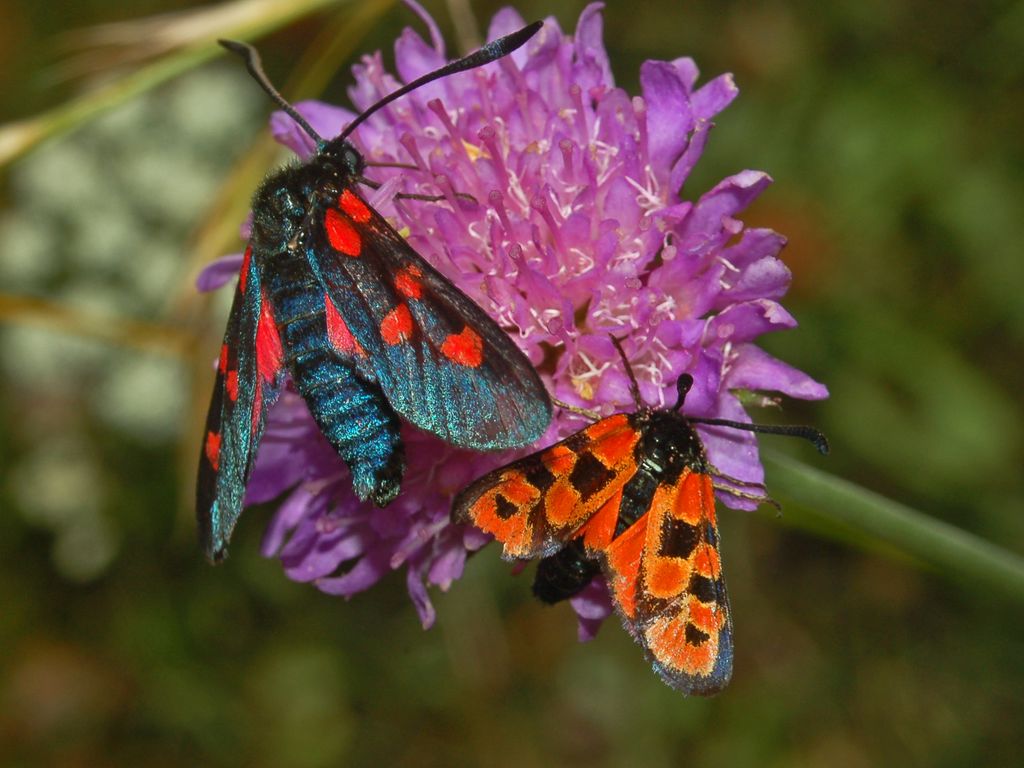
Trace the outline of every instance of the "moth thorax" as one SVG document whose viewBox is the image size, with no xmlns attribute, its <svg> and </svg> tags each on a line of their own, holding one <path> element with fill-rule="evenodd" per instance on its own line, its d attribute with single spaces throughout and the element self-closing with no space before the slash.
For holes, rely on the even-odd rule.
<svg viewBox="0 0 1024 768">
<path fill-rule="evenodd" d="M 654 411 L 649 414 L 648 422 L 645 426 L 643 438 L 638 446 L 638 456 L 642 465 L 650 472 L 656 476 L 671 478 L 677 477 L 683 469 L 702 471 L 705 463 L 703 449 L 698 436 L 692 427 L 683 416 L 671 411 Z"/>
<path fill-rule="evenodd" d="M 253 204 L 253 216 L 252 239 L 255 249 L 262 251 L 267 249 L 276 250 L 295 233 L 306 217 L 307 196 L 304 192 L 299 169 L 289 166 L 267 179 L 257 192 Z"/>
</svg>

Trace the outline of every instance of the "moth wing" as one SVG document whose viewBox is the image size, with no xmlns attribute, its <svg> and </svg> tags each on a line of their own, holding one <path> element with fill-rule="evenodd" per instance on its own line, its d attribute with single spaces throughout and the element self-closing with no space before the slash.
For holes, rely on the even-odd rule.
<svg viewBox="0 0 1024 768">
<path fill-rule="evenodd" d="M 711 476 L 686 469 L 675 483 L 658 485 L 648 511 L 598 555 L 613 599 L 626 625 L 644 649 L 656 672 L 671 686 L 688 694 L 711 695 L 722 689 L 731 678 L 733 655 L 731 613 L 722 569 Z"/>
<path fill-rule="evenodd" d="M 344 189 L 336 204 L 324 206 L 307 231 L 307 257 L 324 287 L 328 305 L 329 329 L 336 347 L 367 377 L 379 384 L 394 409 L 408 421 L 454 445 L 481 450 L 497 450 L 528 445 L 542 435 L 551 418 L 551 404 L 545 388 L 529 360 L 494 320 L 414 251 L 389 223 L 350 189 Z"/>
<path fill-rule="evenodd" d="M 277 400 L 284 375 L 282 347 L 275 320 L 250 247 L 246 252 L 234 297 L 220 354 L 215 384 L 207 418 L 203 449 L 200 456 L 196 488 L 198 527 L 201 545 L 211 560 L 224 558 L 228 541 L 242 509 L 247 481 L 251 472 L 269 408 Z"/>
<path fill-rule="evenodd" d="M 603 539 L 611 540 L 616 525 L 622 488 L 636 470 L 634 450 L 640 437 L 627 414 L 619 414 L 602 420 L 549 447 L 484 475 L 459 493 L 453 503 L 453 519 L 457 522 L 470 523 L 492 535 L 503 544 L 503 556 L 507 559 L 534 558 L 551 555 L 576 536 L 582 536 L 589 546 L 599 546 Z"/>
</svg>

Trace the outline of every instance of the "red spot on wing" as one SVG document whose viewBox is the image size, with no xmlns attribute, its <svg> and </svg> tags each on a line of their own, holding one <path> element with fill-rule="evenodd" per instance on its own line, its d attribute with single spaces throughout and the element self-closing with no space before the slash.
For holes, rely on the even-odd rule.
<svg viewBox="0 0 1024 768">
<path fill-rule="evenodd" d="M 668 544 L 670 551 L 674 542 L 665 538 L 664 526 L 674 515 L 688 526 L 696 524 L 690 522 L 691 515 L 698 523 L 701 501 L 699 494 L 691 499 L 687 494 L 687 489 L 701 476 L 686 470 L 676 485 L 662 484 L 657 487 L 652 498 L 648 513 L 648 526 L 645 559 L 645 582 L 648 595 L 659 599 L 670 600 L 683 593 L 688 587 L 693 569 L 693 552 L 681 556 L 660 554 Z M 687 504 L 698 504 L 697 511 L 687 508 Z"/>
<path fill-rule="evenodd" d="M 225 387 L 231 401 L 236 401 L 238 394 L 238 374 L 237 370 L 232 370 L 227 373 L 225 379 Z"/>
<path fill-rule="evenodd" d="M 270 304 L 269 298 L 264 291 L 262 298 L 261 314 L 258 322 L 256 334 L 256 358 L 258 375 L 269 382 L 274 380 L 282 366 L 283 351 L 281 341 Z"/>
<path fill-rule="evenodd" d="M 478 498 L 469 509 L 469 517 L 475 526 L 495 536 L 504 546 L 505 557 L 529 556 L 534 546 L 534 531 L 529 512 L 540 501 L 540 491 L 516 470 L 511 470 L 502 475 L 501 479 Z M 501 505 L 511 505 L 513 512 L 501 509 Z"/>
<path fill-rule="evenodd" d="M 219 457 L 221 442 L 221 436 L 219 432 L 213 432 L 211 431 L 207 433 L 204 449 L 205 455 L 215 472 L 219 470 Z"/>
<path fill-rule="evenodd" d="M 400 270 L 394 275 L 394 285 L 397 291 L 407 298 L 418 299 L 422 297 L 422 283 L 419 281 L 422 276 L 422 271 L 413 264 Z"/>
<path fill-rule="evenodd" d="M 659 662 L 673 671 L 690 676 L 706 677 L 712 673 L 717 659 L 719 648 L 718 632 L 712 631 L 706 642 L 696 644 L 687 640 L 687 630 L 689 623 L 689 611 L 684 609 L 675 615 L 661 615 L 644 630 L 645 639 L 652 654 Z"/>
<path fill-rule="evenodd" d="M 543 451 L 541 455 L 541 460 L 545 467 L 554 475 L 559 478 L 567 476 L 573 469 L 577 460 L 577 453 L 563 444 L 557 444 Z"/>
<path fill-rule="evenodd" d="M 527 511 L 528 507 L 536 502 L 539 497 L 539 492 L 535 486 L 526 480 L 520 472 L 513 470 L 502 476 L 501 483 L 495 486 L 502 496 L 518 508 L 520 513 Z"/>
<path fill-rule="evenodd" d="M 613 540 L 615 528 L 618 520 L 622 498 L 622 490 L 621 488 L 605 502 L 602 506 L 581 529 L 579 533 L 583 536 L 585 547 L 592 552 L 604 551 Z"/>
<path fill-rule="evenodd" d="M 624 430 L 629 434 L 634 435 L 634 439 L 639 439 L 636 432 L 629 424 L 629 415 L 622 413 L 607 417 L 596 422 L 582 431 L 586 436 L 588 441 L 595 441 L 602 440 Z"/>
<path fill-rule="evenodd" d="M 699 546 L 692 558 L 692 563 L 694 570 L 701 575 L 711 579 L 717 579 L 721 574 L 721 561 L 717 548 L 708 543 Z"/>
<path fill-rule="evenodd" d="M 250 244 L 245 250 L 239 276 L 239 292 L 244 293 L 246 289 L 247 279 L 252 253 L 252 249 Z"/>
<path fill-rule="evenodd" d="M 688 621 L 698 629 L 709 634 L 715 633 L 719 630 L 720 612 L 717 604 L 708 604 L 704 603 L 698 598 L 694 596 L 690 596 L 687 602 L 688 612 Z"/>
<path fill-rule="evenodd" d="M 581 500 L 580 494 L 571 484 L 568 478 L 563 477 L 558 479 L 545 495 L 545 516 L 548 522 L 554 526 L 563 527 L 576 522 L 580 513 L 579 507 Z"/>
<path fill-rule="evenodd" d="M 691 567 L 687 560 L 677 558 L 657 557 L 649 557 L 646 564 L 645 581 L 646 590 L 649 595 L 662 599 L 670 599 L 677 596 L 686 589 L 691 573 Z"/>
<path fill-rule="evenodd" d="M 407 305 L 403 302 L 385 316 L 380 325 L 381 336 L 388 345 L 395 345 L 408 340 L 412 337 L 414 325 L 412 317 Z"/>
<path fill-rule="evenodd" d="M 221 374 L 225 374 L 228 367 L 228 354 L 229 352 L 227 344 L 223 344 L 220 353 L 218 363 L 218 372 Z"/>
<path fill-rule="evenodd" d="M 441 347 L 442 354 L 454 363 L 471 368 L 479 367 L 483 359 L 483 345 L 480 336 L 468 326 L 459 334 L 451 334 L 446 338 Z"/>
<path fill-rule="evenodd" d="M 325 309 L 327 332 L 329 340 L 336 349 L 346 355 L 356 355 L 365 356 L 366 353 L 352 333 L 330 298 L 325 295 Z"/>
<path fill-rule="evenodd" d="M 365 223 L 371 218 L 371 211 L 367 205 L 357 196 L 346 188 L 339 197 L 339 205 L 342 210 L 357 223 Z"/>
<path fill-rule="evenodd" d="M 706 519 L 715 524 L 715 511 L 713 497 L 713 479 L 708 475 L 686 471 L 680 480 L 678 496 L 673 514 L 677 518 L 691 524 L 696 525 Z"/>
<path fill-rule="evenodd" d="M 628 424 L 628 421 L 623 421 L 621 428 L 603 432 L 599 439 L 594 438 L 589 450 L 607 467 L 614 467 L 634 461 L 633 456 L 636 444 L 640 441 L 640 434 Z"/>
<path fill-rule="evenodd" d="M 645 513 L 629 528 L 612 542 L 606 550 L 606 561 L 610 574 L 609 585 L 613 597 L 625 616 L 632 620 L 636 614 L 637 589 L 642 552 L 644 547 L 648 517 Z"/>
<path fill-rule="evenodd" d="M 336 251 L 355 258 L 360 255 L 362 248 L 362 239 L 349 218 L 341 214 L 337 209 L 329 208 L 325 215 L 324 226 L 329 243 Z"/>
</svg>

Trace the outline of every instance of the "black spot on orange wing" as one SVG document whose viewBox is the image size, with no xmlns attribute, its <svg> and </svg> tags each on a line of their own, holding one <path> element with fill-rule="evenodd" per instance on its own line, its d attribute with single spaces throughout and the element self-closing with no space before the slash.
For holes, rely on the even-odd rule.
<svg viewBox="0 0 1024 768">
<path fill-rule="evenodd" d="M 699 646 L 705 643 L 710 639 L 710 635 L 700 630 L 692 624 L 687 624 L 684 635 L 687 643 L 695 646 Z"/>
<path fill-rule="evenodd" d="M 659 554 L 666 557 L 689 558 L 701 539 L 698 527 L 679 519 L 673 518 L 665 518 L 662 523 L 661 530 L 661 540 L 659 548 Z"/>
<path fill-rule="evenodd" d="M 539 492 L 543 494 L 552 486 L 556 479 L 554 475 L 541 460 L 524 467 L 523 473 L 527 482 L 536 487 Z"/>
<path fill-rule="evenodd" d="M 579 493 L 581 501 L 586 502 L 596 493 L 605 487 L 616 474 L 613 470 L 606 467 L 602 462 L 589 452 L 583 452 L 579 456 L 568 479 L 575 490 Z"/>
<path fill-rule="evenodd" d="M 495 501 L 496 508 L 495 513 L 500 519 L 507 520 L 511 518 L 519 512 L 519 507 L 500 494 L 496 494 Z"/>
<path fill-rule="evenodd" d="M 623 490 L 622 501 L 614 535 L 616 539 L 620 536 L 647 512 L 651 505 L 653 496 L 659 484 L 658 479 L 641 467 L 625 486 Z"/>
<path fill-rule="evenodd" d="M 586 450 L 592 439 L 588 433 L 595 427 L 591 426 L 564 439 L 560 444 L 570 451 L 579 454 Z M 601 425 L 601 422 L 596 423 Z"/>
<path fill-rule="evenodd" d="M 687 586 L 687 592 L 696 597 L 702 602 L 708 604 L 713 604 L 717 602 L 719 597 L 719 586 L 717 581 L 701 575 L 697 573 L 693 573 Z"/>
</svg>

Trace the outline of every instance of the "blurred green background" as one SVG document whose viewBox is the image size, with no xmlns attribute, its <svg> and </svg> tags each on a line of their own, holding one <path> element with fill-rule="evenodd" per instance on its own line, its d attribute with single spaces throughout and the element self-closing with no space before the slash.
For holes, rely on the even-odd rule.
<svg viewBox="0 0 1024 768">
<path fill-rule="evenodd" d="M 237 246 L 237 228 L 256 182 L 280 158 L 266 143 L 267 102 L 236 61 L 216 57 L 0 169 L 0 420 L 0 764 L 15 766 L 185 765 L 632 766 L 742 766 L 1007 765 L 1024 763 L 1024 614 L 1020 592 L 929 568 L 892 545 L 810 507 L 795 485 L 768 474 L 786 512 L 721 513 L 722 539 L 738 640 L 735 678 L 716 699 L 685 699 L 659 682 L 614 618 L 592 644 L 578 645 L 569 608 L 545 609 L 530 599 L 528 577 L 511 578 L 492 547 L 474 559 L 449 594 L 434 594 L 438 625 L 424 633 L 398 576 L 347 603 L 285 580 L 278 565 L 256 553 L 267 510 L 247 513 L 226 564 L 214 569 L 199 556 L 191 516 L 191 479 L 209 387 L 205 367 L 217 346 L 225 307 L 194 297 L 190 284 L 200 263 Z M 766 169 L 777 181 L 743 219 L 787 234 L 794 284 L 786 303 L 802 327 L 766 341 L 768 349 L 829 385 L 833 397 L 821 404 L 786 403 L 785 420 L 816 423 L 830 435 L 834 455 L 807 462 L 1018 553 L 1024 552 L 1021 391 L 1024 381 L 1024 2 L 647 2 L 642 7 L 614 0 L 606 10 L 605 35 L 617 81 L 635 94 L 641 61 L 693 55 L 706 78 L 732 70 L 742 94 L 722 116 L 686 193 L 694 196 L 740 168 Z M 24 119 L 124 77 L 164 50 L 174 18 L 144 23 L 145 16 L 199 8 L 177 0 L 47 2 L 0 0 L 0 101 L 3 120 Z M 399 6 L 365 1 L 337 4 L 282 26 L 260 43 L 271 76 L 297 96 L 342 101 L 352 54 L 389 46 L 402 27 L 418 21 Z M 497 2 L 427 2 L 455 49 L 489 21 Z M 518 3 L 527 20 L 553 14 L 571 30 L 583 2 Z M 133 20 L 138 26 L 102 28 L 82 37 L 84 27 Z"/>
</svg>

